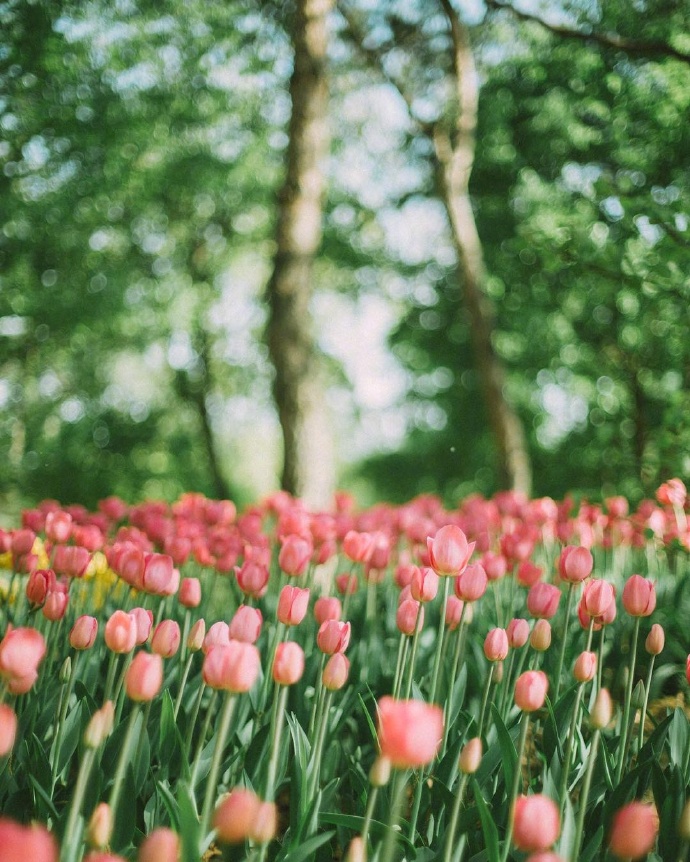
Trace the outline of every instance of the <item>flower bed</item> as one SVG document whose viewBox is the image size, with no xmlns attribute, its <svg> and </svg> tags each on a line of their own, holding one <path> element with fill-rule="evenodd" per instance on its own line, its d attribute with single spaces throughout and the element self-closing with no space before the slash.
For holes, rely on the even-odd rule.
<svg viewBox="0 0 690 862">
<path fill-rule="evenodd" d="M 280 492 L 239 514 L 232 503 L 189 493 L 172 505 L 151 501 L 133 507 L 109 497 L 95 513 L 49 501 L 23 513 L 21 529 L 0 531 L 0 633 L 0 859 L 68 862 L 131 859 L 154 862 L 208 858 L 279 860 L 505 860 L 684 859 L 690 837 L 690 808 L 684 807 L 690 776 L 690 731 L 685 710 L 688 596 L 686 564 L 690 544 L 684 484 L 673 479 L 631 513 L 624 498 L 609 498 L 602 507 L 501 493 L 489 501 L 475 496 L 449 512 L 433 497 L 358 512 L 347 495 L 338 495 L 332 512 L 309 512 L 302 503 Z"/>
</svg>

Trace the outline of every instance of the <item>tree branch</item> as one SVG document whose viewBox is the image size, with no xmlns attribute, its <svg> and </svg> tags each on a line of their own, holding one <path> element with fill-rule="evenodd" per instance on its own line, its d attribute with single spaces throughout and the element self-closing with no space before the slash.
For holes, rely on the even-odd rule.
<svg viewBox="0 0 690 862">
<path fill-rule="evenodd" d="M 615 33 L 587 32 L 566 26 L 551 23 L 536 15 L 519 10 L 510 4 L 496 0 L 486 0 L 487 8 L 494 10 L 504 10 L 509 12 L 520 20 L 534 22 L 557 35 L 578 40 L 584 42 L 594 42 L 603 46 L 623 51 L 631 55 L 650 58 L 659 57 L 670 57 L 690 65 L 690 54 L 684 53 L 661 41 L 639 41 L 627 38 Z"/>
<path fill-rule="evenodd" d="M 363 56 L 378 67 L 385 80 L 397 90 L 407 107 L 410 118 L 422 133 L 432 139 L 435 124 L 425 121 L 417 115 L 413 105 L 414 99 L 413 95 L 407 88 L 401 79 L 391 74 L 386 68 L 383 53 L 378 49 L 365 45 L 365 37 L 353 11 L 346 3 L 338 2 L 338 8 L 346 22 L 356 47 Z"/>
</svg>

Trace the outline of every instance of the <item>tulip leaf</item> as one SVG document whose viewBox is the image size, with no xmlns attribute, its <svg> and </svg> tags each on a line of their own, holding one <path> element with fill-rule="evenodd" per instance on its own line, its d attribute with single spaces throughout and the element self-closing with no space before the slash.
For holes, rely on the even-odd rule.
<svg viewBox="0 0 690 862">
<path fill-rule="evenodd" d="M 166 782 L 159 781 L 157 785 L 157 790 L 169 815 L 173 827 L 176 831 L 180 832 L 180 808 L 178 803 L 171 791 Z"/>
<path fill-rule="evenodd" d="M 60 776 L 72 757 L 79 743 L 82 733 L 84 722 L 82 721 L 84 710 L 83 702 L 81 700 L 68 714 L 64 724 L 60 749 L 57 764 L 56 774 Z"/>
<path fill-rule="evenodd" d="M 316 850 L 330 840 L 335 833 L 335 829 L 308 839 L 295 848 L 285 847 L 276 858 L 276 862 L 303 862 L 308 859 L 314 854 Z"/>
<path fill-rule="evenodd" d="M 478 809 L 487 852 L 488 862 L 499 862 L 500 858 L 499 847 L 499 840 L 497 828 L 493 817 L 483 797 L 477 781 L 473 778 L 472 783 L 473 793 Z"/>
<path fill-rule="evenodd" d="M 134 764 L 130 763 L 126 770 L 123 787 L 119 799 L 111 844 L 116 851 L 123 851 L 131 844 L 137 817 L 137 797 L 135 788 L 134 769 Z"/>
<path fill-rule="evenodd" d="M 491 709 L 501 751 L 502 755 L 501 761 L 505 777 L 505 786 L 510 789 L 513 785 L 515 772 L 518 757 L 516 748 L 512 737 L 505 725 L 499 711 L 493 703 Z M 516 726 L 517 735 L 519 735 L 519 725 Z"/>
<path fill-rule="evenodd" d="M 183 847 L 182 858 L 186 860 L 198 859 L 199 855 L 200 833 L 200 824 L 194 796 L 192 789 L 186 782 L 179 782 L 177 790 L 177 800 L 179 815 L 180 834 Z"/>
<path fill-rule="evenodd" d="M 600 848 L 604 834 L 604 827 L 600 826 L 589 841 L 587 843 L 578 857 L 578 862 L 592 862 L 596 856 Z"/>
<path fill-rule="evenodd" d="M 669 743 L 671 760 L 675 763 L 684 763 L 686 750 L 688 741 L 688 721 L 683 712 L 680 708 L 676 708 L 673 713 L 669 728 Z"/>
</svg>

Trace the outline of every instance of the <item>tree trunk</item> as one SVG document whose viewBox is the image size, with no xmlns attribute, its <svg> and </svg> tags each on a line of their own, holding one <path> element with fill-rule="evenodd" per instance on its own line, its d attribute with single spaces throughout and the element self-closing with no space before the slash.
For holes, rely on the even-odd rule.
<svg viewBox="0 0 690 862">
<path fill-rule="evenodd" d="M 267 287 L 269 311 L 267 338 L 270 355 L 275 368 L 274 394 L 283 436 L 284 448 L 282 487 L 314 504 L 323 504 L 329 500 L 334 486 L 334 456 L 318 360 L 311 328 L 310 301 L 313 289 L 313 262 L 321 241 L 324 180 L 324 162 L 328 154 L 329 140 L 327 121 L 328 94 L 326 76 L 327 18 L 333 6 L 333 0 L 297 0 L 292 34 L 294 68 L 290 84 L 292 105 L 285 181 L 278 198 L 278 214 L 274 268 Z"/>
<path fill-rule="evenodd" d="M 440 182 L 444 204 L 446 208 L 458 257 L 465 307 L 470 319 L 474 354 L 498 455 L 499 480 L 505 486 L 529 494 L 531 490 L 531 465 L 521 421 L 506 398 L 504 369 L 494 350 L 491 339 L 494 326 L 492 307 L 483 290 L 485 272 L 481 242 L 476 226 L 469 190 L 469 183 L 474 160 L 479 84 L 467 28 L 461 22 L 448 0 L 441 0 L 441 4 L 449 20 L 454 54 L 453 59 L 458 102 L 458 118 L 454 139 L 436 122 L 433 130 L 434 146 L 439 165 Z"/>
</svg>

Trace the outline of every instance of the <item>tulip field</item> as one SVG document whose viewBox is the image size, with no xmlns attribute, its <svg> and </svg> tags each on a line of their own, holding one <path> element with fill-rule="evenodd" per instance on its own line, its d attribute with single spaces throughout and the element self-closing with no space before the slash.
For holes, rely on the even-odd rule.
<svg viewBox="0 0 690 862">
<path fill-rule="evenodd" d="M 314 511 L 281 491 L 244 510 L 191 492 L 174 503 L 103 500 L 96 512 L 47 500 L 22 513 L 21 525 L 0 528 L 0 862 L 195 862 L 205 860 L 394 862 L 583 862 L 642 859 L 665 862 L 690 859 L 690 728 L 686 703 L 690 673 L 690 536 L 686 488 L 673 478 L 634 508 L 621 496 L 596 503 L 525 498 L 514 492 L 469 497 L 449 511 L 433 496 L 361 510 L 343 493 L 328 510 Z"/>
</svg>

